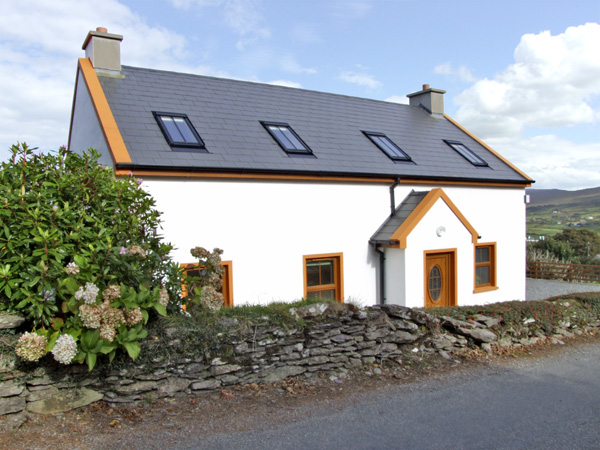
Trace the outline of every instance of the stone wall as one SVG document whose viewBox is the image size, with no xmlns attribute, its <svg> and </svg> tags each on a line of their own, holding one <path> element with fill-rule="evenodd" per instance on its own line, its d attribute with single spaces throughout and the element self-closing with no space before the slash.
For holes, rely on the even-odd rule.
<svg viewBox="0 0 600 450">
<path fill-rule="evenodd" d="M 415 355 L 437 353 L 446 358 L 470 345 L 477 345 L 490 352 L 494 346 L 516 346 L 532 344 L 541 339 L 552 339 L 558 343 L 562 337 L 585 331 L 570 322 L 557 327 L 553 336 L 542 336 L 539 330 L 533 328 L 534 322 L 524 323 L 498 334 L 499 319 L 480 315 L 464 322 L 447 317 L 437 318 L 420 311 L 393 305 L 376 306 L 359 309 L 351 305 L 317 304 L 296 309 L 293 313 L 307 325 L 297 329 L 286 329 L 264 322 L 255 324 L 242 333 L 235 319 L 228 319 L 231 331 L 219 337 L 224 344 L 220 350 L 202 354 L 169 352 L 141 364 L 133 362 L 125 368 L 115 369 L 110 366 L 99 367 L 89 374 L 84 364 L 58 368 L 40 367 L 26 374 L 14 370 L 14 362 L 4 361 L 0 380 L 0 415 L 22 415 L 26 412 L 55 413 L 81 406 L 101 399 L 111 403 L 124 403 L 170 397 L 180 393 L 199 393 L 241 384 L 278 382 L 290 376 L 324 374 L 333 377 L 345 377 L 351 370 L 376 363 L 395 364 Z M 152 347 L 158 344 L 151 339 L 145 339 L 142 351 L 152 354 Z M 171 330 L 173 343 L 177 339 L 176 330 Z M 592 328 L 600 326 L 600 321 L 586 326 Z"/>
</svg>

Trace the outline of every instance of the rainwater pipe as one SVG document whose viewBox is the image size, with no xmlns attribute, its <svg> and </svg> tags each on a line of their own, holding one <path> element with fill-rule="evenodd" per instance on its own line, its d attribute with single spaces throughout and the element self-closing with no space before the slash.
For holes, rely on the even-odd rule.
<svg viewBox="0 0 600 450">
<path fill-rule="evenodd" d="M 373 242 L 374 249 L 379 255 L 380 279 L 379 278 L 380 286 L 380 291 L 381 299 L 380 304 L 386 304 L 385 279 L 385 251 L 377 246 L 377 242 Z M 397 177 L 394 182 L 389 188 L 390 196 L 390 209 L 391 211 L 390 216 L 395 216 L 396 212 L 395 195 L 395 189 L 400 183 L 400 177 Z"/>
</svg>

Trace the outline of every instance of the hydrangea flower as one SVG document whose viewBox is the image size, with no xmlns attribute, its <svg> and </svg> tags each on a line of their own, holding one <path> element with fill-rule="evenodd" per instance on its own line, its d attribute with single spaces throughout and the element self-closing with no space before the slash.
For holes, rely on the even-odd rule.
<svg viewBox="0 0 600 450">
<path fill-rule="evenodd" d="M 99 290 L 95 284 L 88 282 L 85 287 L 80 287 L 74 296 L 78 300 L 83 300 L 85 304 L 91 305 L 95 303 Z"/>
<path fill-rule="evenodd" d="M 209 285 L 202 287 L 200 298 L 200 302 L 202 306 L 212 311 L 218 311 L 222 307 L 224 303 L 222 294 L 218 292 L 215 288 Z"/>
<path fill-rule="evenodd" d="M 167 306 L 169 302 L 169 297 L 168 293 L 165 289 L 161 289 L 160 292 L 160 297 L 158 301 L 162 306 L 167 307 Z"/>
<path fill-rule="evenodd" d="M 146 252 L 143 248 L 138 245 L 132 245 L 127 248 L 127 253 L 130 255 L 138 255 L 143 258 L 147 257 L 146 256 Z"/>
<path fill-rule="evenodd" d="M 129 327 L 133 326 L 142 321 L 143 317 L 141 310 L 138 306 L 137 308 L 132 309 L 124 312 L 125 321 L 125 325 Z"/>
<path fill-rule="evenodd" d="M 92 329 L 96 329 L 100 328 L 102 320 L 102 308 L 99 306 L 93 306 L 84 304 L 79 307 L 79 316 L 82 322 L 84 327 Z"/>
<path fill-rule="evenodd" d="M 46 337 L 35 334 L 35 333 L 26 332 L 18 339 L 16 346 L 16 354 L 25 361 L 37 361 L 46 354 L 46 349 L 47 341 Z"/>
<path fill-rule="evenodd" d="M 77 345 L 75 340 L 72 336 L 67 334 L 63 334 L 57 339 L 53 348 L 51 352 L 54 356 L 55 360 L 62 364 L 68 365 L 72 362 L 77 353 Z"/>
<path fill-rule="evenodd" d="M 113 327 L 108 324 L 103 324 L 100 329 L 99 336 L 101 338 L 105 339 L 111 343 L 114 339 L 116 332 L 115 328 Z"/>
<path fill-rule="evenodd" d="M 78 273 L 79 273 L 79 268 L 75 262 L 71 262 L 62 270 L 66 273 L 70 275 L 74 275 Z"/>
<path fill-rule="evenodd" d="M 120 298 L 121 294 L 121 286 L 117 285 L 110 285 L 103 291 L 102 295 L 104 300 L 109 303 L 118 298 Z"/>
</svg>

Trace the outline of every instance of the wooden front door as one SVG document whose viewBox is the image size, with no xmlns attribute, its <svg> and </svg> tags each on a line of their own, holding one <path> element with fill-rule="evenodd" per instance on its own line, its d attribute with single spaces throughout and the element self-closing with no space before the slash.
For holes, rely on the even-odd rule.
<svg viewBox="0 0 600 450">
<path fill-rule="evenodd" d="M 426 254 L 425 261 L 425 307 L 448 306 L 456 305 L 456 298 L 455 288 L 456 284 L 455 277 L 455 252 L 446 252 L 444 253 L 434 253 Z"/>
</svg>

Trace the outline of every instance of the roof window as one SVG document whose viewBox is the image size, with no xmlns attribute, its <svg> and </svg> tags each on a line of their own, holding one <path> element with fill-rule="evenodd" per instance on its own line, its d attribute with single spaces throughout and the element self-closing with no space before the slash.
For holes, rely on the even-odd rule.
<svg viewBox="0 0 600 450">
<path fill-rule="evenodd" d="M 407 154 L 390 139 L 383 133 L 375 132 L 371 132 L 363 131 L 364 134 L 392 160 L 397 161 L 411 162 L 412 161 L 411 157 Z"/>
<path fill-rule="evenodd" d="M 194 128 L 186 114 L 172 113 L 152 112 L 160 128 L 167 141 L 173 150 L 186 151 L 198 151 L 207 152 L 205 145 L 201 138 Z"/>
<path fill-rule="evenodd" d="M 445 144 L 446 143 L 462 156 L 466 159 L 472 164 L 476 166 L 484 167 L 488 167 L 487 163 L 462 143 L 457 141 L 452 141 L 444 140 Z"/>
<path fill-rule="evenodd" d="M 283 150 L 290 155 L 295 156 L 309 156 L 314 157 L 312 151 L 293 130 L 288 124 L 284 123 L 267 122 L 261 121 L 261 123 L 276 141 Z"/>
</svg>

